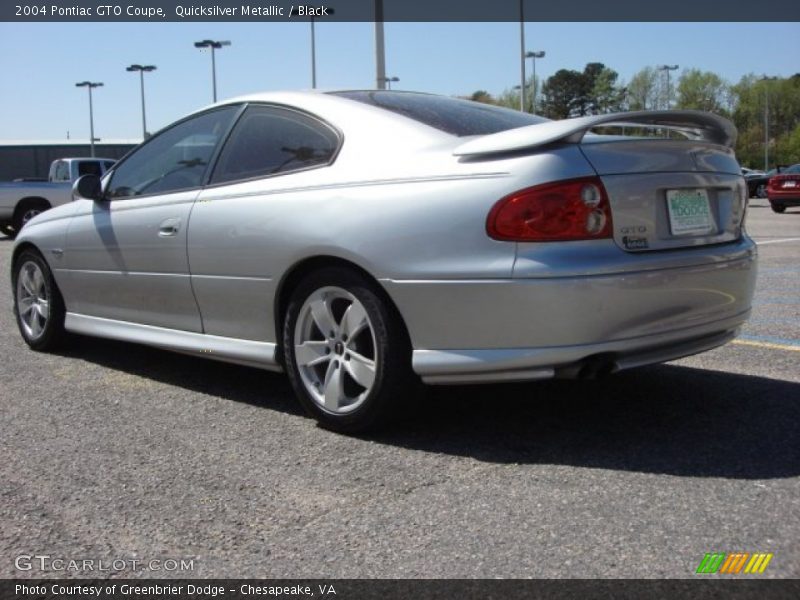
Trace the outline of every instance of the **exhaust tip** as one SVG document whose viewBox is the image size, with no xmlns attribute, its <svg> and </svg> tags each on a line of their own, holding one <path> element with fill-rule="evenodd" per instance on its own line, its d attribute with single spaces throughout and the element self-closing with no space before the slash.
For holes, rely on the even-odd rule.
<svg viewBox="0 0 800 600">
<path fill-rule="evenodd" d="M 598 356 L 588 358 L 575 364 L 567 366 L 557 370 L 555 377 L 573 379 L 597 379 L 605 377 L 619 371 L 619 365 L 613 357 L 607 356 Z"/>
</svg>

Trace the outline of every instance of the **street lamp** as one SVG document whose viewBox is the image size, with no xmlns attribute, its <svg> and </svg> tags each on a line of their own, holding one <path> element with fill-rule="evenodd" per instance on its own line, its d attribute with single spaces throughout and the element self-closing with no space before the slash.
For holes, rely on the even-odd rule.
<svg viewBox="0 0 800 600">
<path fill-rule="evenodd" d="M 374 0 L 375 12 L 375 20 L 374 24 L 375 42 L 376 68 L 376 83 L 377 89 L 385 89 L 385 50 L 384 33 L 383 0 Z"/>
<path fill-rule="evenodd" d="M 312 79 L 312 89 L 316 89 L 316 63 L 315 40 L 315 18 L 312 10 L 312 15 L 309 15 L 311 32 L 311 57 Z M 300 16 L 300 12 L 298 8 L 293 8 L 290 14 L 293 16 Z M 332 8 L 326 8 L 326 14 L 330 15 L 335 14 L 335 10 Z"/>
<path fill-rule="evenodd" d="M 382 78 L 385 83 L 386 83 L 388 91 L 389 90 L 391 90 L 391 83 L 394 82 L 398 82 L 400 81 L 398 77 L 394 76 L 392 77 L 384 77 Z"/>
<path fill-rule="evenodd" d="M 536 114 L 536 94 L 537 90 L 536 81 L 536 58 L 545 58 L 545 51 L 529 51 L 525 53 L 525 58 L 532 58 L 532 77 L 533 75 L 532 84 L 532 114 Z"/>
<path fill-rule="evenodd" d="M 90 125 L 90 147 L 91 157 L 95 157 L 95 148 L 94 143 L 95 141 L 93 123 L 93 112 L 92 89 L 94 88 L 103 86 L 103 82 L 96 82 L 85 81 L 74 84 L 77 87 L 88 87 L 89 103 Z"/>
<path fill-rule="evenodd" d="M 767 172 L 769 168 L 769 105 L 768 84 L 764 83 L 765 97 L 764 124 L 765 139 L 764 152 L 764 171 Z M 767 77 L 765 74 L 760 80 L 765 82 L 770 81 L 777 80 L 779 77 Z"/>
<path fill-rule="evenodd" d="M 666 108 L 669 109 L 670 108 L 671 100 L 670 75 L 670 71 L 677 70 L 679 67 L 679 65 L 661 65 L 657 67 L 657 70 L 666 72 L 666 94 L 667 104 Z"/>
<path fill-rule="evenodd" d="M 145 65 L 133 64 L 126 68 L 126 71 L 131 72 L 140 72 L 140 83 L 141 95 L 142 115 L 143 141 L 147 139 L 146 117 L 145 106 L 145 102 L 144 81 L 143 76 L 145 72 L 151 72 L 157 69 L 157 67 L 153 65 Z"/>
<path fill-rule="evenodd" d="M 207 39 L 202 41 L 195 42 L 194 45 L 197 48 L 211 48 L 212 68 L 212 78 L 213 100 L 216 104 L 217 98 L 216 79 L 215 56 L 215 50 L 221 49 L 224 46 L 231 46 L 231 41 L 216 41 Z"/>
<path fill-rule="evenodd" d="M 524 9 L 523 4 L 524 0 L 519 0 L 520 30 L 520 72 L 521 76 L 520 89 L 520 111 L 525 113 L 525 47 L 524 24 Z"/>
</svg>

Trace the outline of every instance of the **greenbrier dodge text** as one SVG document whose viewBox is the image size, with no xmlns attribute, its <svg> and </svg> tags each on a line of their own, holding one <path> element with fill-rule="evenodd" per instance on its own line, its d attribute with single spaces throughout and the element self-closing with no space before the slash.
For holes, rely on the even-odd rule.
<svg viewBox="0 0 800 600">
<path fill-rule="evenodd" d="M 315 591 L 310 585 L 297 584 L 293 585 L 268 585 L 258 586 L 243 584 L 236 588 L 228 588 L 217 585 L 206 584 L 168 585 L 142 585 L 120 584 L 97 585 L 61 584 L 35 585 L 15 584 L 16 596 L 75 596 L 79 595 L 99 597 L 103 594 L 110 595 L 154 596 L 161 597 L 169 596 L 198 595 L 205 597 L 214 597 L 238 593 L 247 596 L 265 596 L 280 597 L 313 596 L 328 597 L 337 595 L 334 586 L 329 584 L 318 584 Z"/>
</svg>

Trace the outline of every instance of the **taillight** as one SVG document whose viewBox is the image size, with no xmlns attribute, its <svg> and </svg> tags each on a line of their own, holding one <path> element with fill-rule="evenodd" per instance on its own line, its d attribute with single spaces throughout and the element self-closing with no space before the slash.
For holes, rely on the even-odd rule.
<svg viewBox="0 0 800 600">
<path fill-rule="evenodd" d="M 537 242 L 596 239 L 612 237 L 611 213 L 607 194 L 599 177 L 587 177 L 545 184 L 521 190 L 503 198 L 494 205 L 487 218 L 487 233 L 494 239 L 508 241 Z"/>
</svg>

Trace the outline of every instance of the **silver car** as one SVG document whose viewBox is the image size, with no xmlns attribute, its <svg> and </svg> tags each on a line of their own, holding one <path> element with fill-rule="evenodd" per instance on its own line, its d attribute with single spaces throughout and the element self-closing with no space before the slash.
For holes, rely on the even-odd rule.
<svg viewBox="0 0 800 600">
<path fill-rule="evenodd" d="M 70 332 L 137 342 L 209 358 L 287 372 L 301 405 L 325 426 L 341 431 L 360 431 L 383 423 L 417 391 L 419 384 L 459 384 L 594 376 L 698 353 L 728 343 L 748 317 L 756 278 L 756 248 L 745 233 L 746 185 L 731 148 L 737 133 L 728 120 L 696 111 L 639 112 L 556 121 L 477 103 L 419 93 L 382 91 L 268 93 L 230 100 L 200 111 L 164 129 L 131 152 L 103 177 L 85 176 L 74 185 L 74 201 L 34 218 L 15 242 L 12 272 L 15 310 L 22 337 L 34 350 L 50 350 Z M 590 130 L 617 123 L 637 136 L 601 135 Z M 670 135 L 647 137 L 653 129 Z"/>
</svg>

